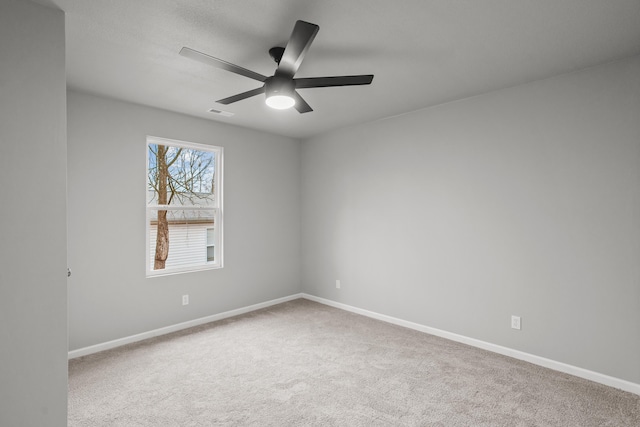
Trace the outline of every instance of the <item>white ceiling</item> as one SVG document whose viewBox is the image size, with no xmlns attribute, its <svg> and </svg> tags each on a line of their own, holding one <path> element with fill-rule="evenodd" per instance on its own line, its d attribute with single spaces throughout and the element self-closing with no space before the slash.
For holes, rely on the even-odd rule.
<svg viewBox="0 0 640 427">
<path fill-rule="evenodd" d="M 269 0 L 39 0 L 66 11 L 68 86 L 74 89 L 301 139 L 348 125 L 365 122 L 564 73 L 640 53 L 640 0 Z M 226 106 L 215 104 L 216 100 L 261 86 L 259 82 L 179 56 L 183 45 L 266 75 L 272 75 L 276 65 L 268 55 L 268 49 L 286 42 L 298 18 L 319 25 L 320 29 L 296 77 L 366 74 L 376 75 L 371 86 L 304 89 L 299 91 L 315 111 L 301 115 L 296 110 L 272 111 L 260 95 Z M 226 118 L 206 112 L 212 108 L 232 112 L 235 116 Z"/>
</svg>

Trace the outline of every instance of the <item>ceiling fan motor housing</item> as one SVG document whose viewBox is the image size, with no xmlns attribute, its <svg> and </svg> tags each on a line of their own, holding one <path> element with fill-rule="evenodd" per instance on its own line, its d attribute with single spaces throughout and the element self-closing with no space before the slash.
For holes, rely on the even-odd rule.
<svg viewBox="0 0 640 427">
<path fill-rule="evenodd" d="M 267 78 L 265 82 L 265 93 L 267 98 L 274 96 L 286 96 L 291 97 L 294 92 L 295 88 L 295 82 L 291 78 L 279 76 L 278 75 Z"/>
</svg>

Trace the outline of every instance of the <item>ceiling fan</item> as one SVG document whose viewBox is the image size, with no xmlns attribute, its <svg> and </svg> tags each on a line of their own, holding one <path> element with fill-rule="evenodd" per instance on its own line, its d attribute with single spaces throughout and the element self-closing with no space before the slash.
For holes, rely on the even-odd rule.
<svg viewBox="0 0 640 427">
<path fill-rule="evenodd" d="M 270 55 L 278 65 L 274 75 L 269 77 L 186 47 L 181 48 L 180 55 L 265 83 L 261 87 L 216 101 L 218 103 L 226 105 L 264 93 L 266 104 L 272 108 L 283 109 L 294 107 L 300 114 L 313 111 L 309 105 L 299 94 L 295 89 L 326 87 L 360 85 L 367 85 L 371 83 L 374 75 L 361 75 L 322 77 L 293 78 L 300 66 L 304 57 L 319 29 L 318 25 L 298 20 L 295 25 L 286 47 L 274 47 L 269 50 Z"/>
</svg>

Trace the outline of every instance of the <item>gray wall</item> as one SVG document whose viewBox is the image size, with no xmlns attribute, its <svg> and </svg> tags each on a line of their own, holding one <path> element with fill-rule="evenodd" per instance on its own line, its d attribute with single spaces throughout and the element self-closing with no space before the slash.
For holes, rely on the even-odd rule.
<svg viewBox="0 0 640 427">
<path fill-rule="evenodd" d="M 137 105 L 70 91 L 68 95 L 68 143 L 69 263 L 73 271 L 69 289 L 69 349 L 73 350 L 297 293 L 300 289 L 300 145 L 298 141 Z M 145 278 L 145 259 L 146 135 L 150 135 L 224 147 L 224 269 L 152 278 Z M 181 306 L 182 294 L 190 294 L 190 305 Z"/>
<path fill-rule="evenodd" d="M 2 203 L 0 222 L 0 426 L 65 426 L 67 410 L 67 370 L 66 209 L 66 181 L 65 34 L 64 13 L 22 0 L 1 0 L 0 7 L 0 196 Z"/>
<path fill-rule="evenodd" d="M 310 294 L 537 355 L 638 383 L 640 380 L 640 56 L 626 60 L 330 133 L 305 142 L 302 147 L 303 289 Z M 522 315 L 522 331 L 510 329 L 510 315 Z M 335 289 L 335 279 L 342 280 L 342 290 Z"/>
</svg>

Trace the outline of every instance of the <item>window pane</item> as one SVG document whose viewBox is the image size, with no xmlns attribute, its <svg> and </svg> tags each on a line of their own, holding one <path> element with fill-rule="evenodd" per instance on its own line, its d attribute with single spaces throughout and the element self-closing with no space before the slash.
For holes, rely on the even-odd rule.
<svg viewBox="0 0 640 427">
<path fill-rule="evenodd" d="M 148 203 L 152 205 L 215 206 L 215 170 L 216 152 L 168 145 L 154 144 L 148 144 L 149 163 L 147 179 L 148 187 Z"/>
<path fill-rule="evenodd" d="M 152 270 L 160 270 L 178 267 L 201 265 L 207 263 L 209 256 L 208 231 L 214 224 L 215 210 L 172 210 L 151 211 L 149 227 L 149 241 L 150 265 Z M 161 237 L 159 241 L 168 243 L 166 250 L 163 244 L 158 245 L 158 236 L 168 235 L 168 241 Z"/>
</svg>

